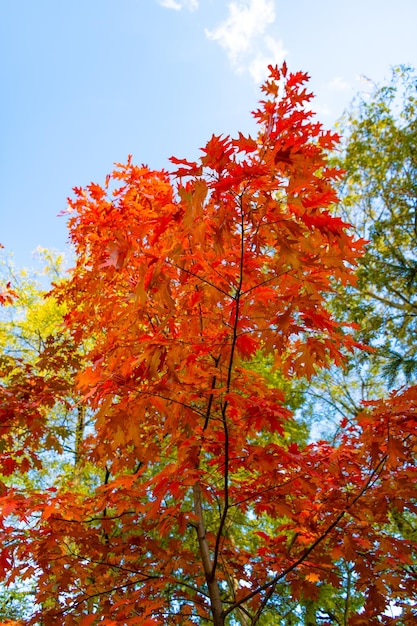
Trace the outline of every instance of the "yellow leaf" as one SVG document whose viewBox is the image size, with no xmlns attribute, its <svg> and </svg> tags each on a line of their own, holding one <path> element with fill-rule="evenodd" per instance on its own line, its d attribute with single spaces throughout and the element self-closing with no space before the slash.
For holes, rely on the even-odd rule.
<svg viewBox="0 0 417 626">
<path fill-rule="evenodd" d="M 313 572 L 309 572 L 305 577 L 306 580 L 312 583 L 318 582 L 320 580 L 320 576 L 317 574 Z"/>
</svg>

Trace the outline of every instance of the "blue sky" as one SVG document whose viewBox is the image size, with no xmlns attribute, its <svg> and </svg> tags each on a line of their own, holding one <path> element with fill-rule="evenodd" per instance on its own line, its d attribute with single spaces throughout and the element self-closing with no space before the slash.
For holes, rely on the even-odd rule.
<svg viewBox="0 0 417 626">
<path fill-rule="evenodd" d="M 259 87 L 268 63 L 281 63 L 285 57 L 290 69 L 307 71 L 311 76 L 311 88 L 317 96 L 313 106 L 324 126 L 331 127 L 357 91 L 369 89 L 369 83 L 357 79 L 361 75 L 378 82 L 389 76 L 391 66 L 405 63 L 417 68 L 417 0 L 352 0 L 344 3 L 331 0 L 233 0 L 36 0 L 0 0 L 1 85 L 0 241 L 14 256 L 16 265 L 33 265 L 33 251 L 39 246 L 64 250 L 67 238 L 65 219 L 57 216 L 64 208 L 72 187 L 103 181 L 115 161 L 125 161 L 129 153 L 135 161 L 155 168 L 168 167 L 168 156 L 194 158 L 211 134 L 249 132 L 254 128 L 250 113 L 256 106 L 260 94 Z"/>
</svg>

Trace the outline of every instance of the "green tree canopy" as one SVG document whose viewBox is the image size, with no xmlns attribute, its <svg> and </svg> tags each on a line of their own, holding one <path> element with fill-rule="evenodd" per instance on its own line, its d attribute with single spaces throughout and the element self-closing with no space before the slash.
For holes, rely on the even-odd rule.
<svg viewBox="0 0 417 626">
<path fill-rule="evenodd" d="M 378 359 L 391 385 L 400 373 L 402 381 L 410 381 L 415 379 L 417 365 L 415 336 L 417 329 L 417 77 L 413 69 L 402 66 L 393 69 L 390 83 L 375 87 L 371 94 L 361 93 L 341 121 L 342 141 L 342 152 L 336 161 L 347 173 L 340 188 L 342 211 L 361 236 L 369 240 L 366 253 L 359 261 L 358 288 L 354 294 L 348 291 L 338 305 L 349 310 L 349 316 L 360 325 L 363 340 L 378 349 L 373 359 Z"/>
</svg>

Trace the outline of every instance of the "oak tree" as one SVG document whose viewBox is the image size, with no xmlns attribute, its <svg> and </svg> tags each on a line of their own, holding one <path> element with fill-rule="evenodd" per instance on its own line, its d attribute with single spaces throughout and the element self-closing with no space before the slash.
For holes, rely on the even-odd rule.
<svg viewBox="0 0 417 626">
<path fill-rule="evenodd" d="M 288 594 L 288 604 L 317 599 L 324 585 L 339 586 L 340 560 L 348 562 L 363 596 L 363 606 L 348 615 L 348 624 L 382 623 L 389 602 L 396 602 L 407 619 L 415 605 L 415 575 L 411 554 L 416 549 L 411 537 L 396 538 L 385 531 L 390 514 L 413 507 L 417 394 L 413 388 L 365 407 L 354 422 L 344 422 L 337 442 L 302 443 L 294 441 L 293 417 L 283 394 L 247 363 L 260 353 L 288 380 L 312 376 L 321 368 L 343 365 L 347 354 L 358 348 L 349 326 L 335 319 L 326 300 L 337 284 L 351 285 L 362 243 L 329 207 L 337 200 L 334 185 L 341 171 L 329 165 L 326 156 L 338 139 L 311 118 L 305 73 L 291 73 L 271 66 L 260 107 L 254 114 L 260 130 L 256 138 L 212 136 L 197 163 L 172 157 L 175 171 L 170 174 L 128 162 L 117 166 L 103 186 L 93 183 L 84 189 L 76 188 L 68 207 L 70 235 L 77 258 L 69 279 L 57 285 L 51 295 L 65 307 L 65 341 L 53 340 L 33 367 L 15 363 L 2 372 L 0 420 L 6 444 L 2 448 L 2 571 L 11 582 L 17 575 L 35 578 L 38 590 L 31 623 L 56 624 L 261 624 L 281 621 L 282 593 Z M 72 396 L 88 418 L 73 477 L 25 491 L 6 478 L 15 472 L 29 473 L 43 462 L 38 450 L 47 446 L 53 455 L 61 452 L 59 436 L 48 434 L 48 414 Z M 64 375 L 69 366 L 74 376 Z"/>
</svg>

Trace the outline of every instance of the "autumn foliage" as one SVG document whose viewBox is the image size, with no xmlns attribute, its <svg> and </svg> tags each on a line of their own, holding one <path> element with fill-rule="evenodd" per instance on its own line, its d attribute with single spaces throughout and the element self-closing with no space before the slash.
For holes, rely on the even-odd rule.
<svg viewBox="0 0 417 626">
<path fill-rule="evenodd" d="M 386 532 L 392 514 L 414 508 L 417 391 L 410 389 L 365 408 L 354 423 L 342 423 L 338 441 L 298 445 L 288 434 L 293 418 L 282 391 L 273 388 L 247 364 L 261 354 L 288 379 L 313 376 L 318 368 L 340 366 L 356 347 L 351 330 L 333 318 L 326 301 L 335 284 L 352 285 L 355 263 L 363 248 L 332 208 L 337 200 L 332 183 L 342 174 L 328 165 L 325 154 L 336 145 L 337 137 L 324 131 L 305 108 L 311 97 L 305 90 L 306 74 L 289 72 L 274 67 L 263 89 L 264 98 L 254 115 L 260 129 L 257 137 L 211 137 L 197 163 L 172 157 L 175 172 L 154 171 L 127 161 L 107 177 L 106 184 L 77 188 L 68 208 L 70 236 L 76 252 L 76 264 L 67 280 L 54 287 L 53 296 L 66 307 L 64 335 L 51 341 L 38 363 L 31 365 L 9 359 L 3 363 L 0 414 L 2 433 L 2 547 L 0 565 L 6 579 L 36 577 L 38 590 L 32 623 L 55 624 L 255 624 L 273 608 L 281 583 L 296 600 L 318 599 L 322 585 L 340 585 L 337 564 L 342 559 L 354 564 L 356 585 L 364 593 L 364 611 L 350 616 L 348 624 L 380 623 L 388 603 L 396 600 L 406 617 L 415 593 L 415 572 L 410 566 L 415 543 Z M 28 474 L 45 464 L 44 449 L 59 457 L 68 446 L 77 447 L 72 475 L 29 491 L 9 478 L 16 473 Z M 84 416 L 78 433 L 51 426 L 51 413 L 60 409 Z"/>
</svg>

